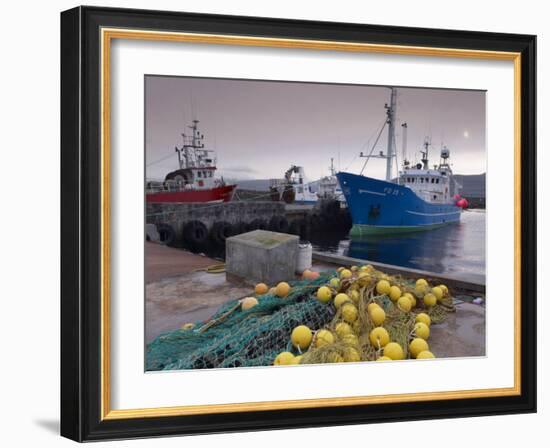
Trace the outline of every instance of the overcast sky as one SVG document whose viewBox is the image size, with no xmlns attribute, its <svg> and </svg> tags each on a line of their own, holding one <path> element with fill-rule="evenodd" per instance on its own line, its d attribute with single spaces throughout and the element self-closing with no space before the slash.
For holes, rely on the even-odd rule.
<svg viewBox="0 0 550 448">
<path fill-rule="evenodd" d="M 387 87 L 328 84 L 149 76 L 145 78 L 146 147 L 147 178 L 163 179 L 166 173 L 177 168 L 177 157 L 173 147 L 182 143 L 181 134 L 193 118 L 200 120 L 199 129 L 205 136 L 205 148 L 218 151 L 218 175 L 233 179 L 261 179 L 281 177 L 291 164 L 304 166 L 307 177 L 312 180 L 328 174 L 331 156 L 338 170 L 358 173 L 365 159 L 358 158 L 360 151 L 369 152 L 385 117 L 384 104 L 389 103 L 390 91 Z M 485 92 L 475 91 L 399 88 L 397 112 L 397 144 L 398 160 L 401 165 L 401 122 L 408 123 L 408 158 L 416 162 L 420 157 L 419 151 L 426 136 L 431 137 L 430 164 L 437 163 L 442 142 L 450 149 L 454 173 L 460 174 L 478 174 L 486 171 L 485 125 Z M 385 160 L 370 160 L 364 174 L 378 178 L 385 177 Z M 387 128 L 377 146 L 377 150 L 386 150 Z"/>
</svg>

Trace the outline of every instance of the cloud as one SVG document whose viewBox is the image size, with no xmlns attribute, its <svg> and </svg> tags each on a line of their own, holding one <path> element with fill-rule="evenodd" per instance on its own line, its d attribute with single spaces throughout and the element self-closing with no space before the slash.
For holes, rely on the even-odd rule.
<svg viewBox="0 0 550 448">
<path fill-rule="evenodd" d="M 258 171 L 257 170 L 247 166 L 225 166 L 219 170 L 225 173 L 235 174 L 242 175 L 254 175 L 258 173 Z"/>
<path fill-rule="evenodd" d="M 220 169 L 231 172 L 235 173 L 250 174 L 258 174 L 260 171 L 252 167 L 244 165 L 239 165 L 229 166 L 223 165 Z"/>
</svg>

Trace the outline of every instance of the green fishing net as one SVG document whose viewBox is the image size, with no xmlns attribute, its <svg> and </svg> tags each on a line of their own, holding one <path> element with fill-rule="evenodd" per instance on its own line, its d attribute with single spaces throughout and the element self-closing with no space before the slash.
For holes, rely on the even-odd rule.
<svg viewBox="0 0 550 448">
<path fill-rule="evenodd" d="M 146 370 L 198 369 L 232 367 L 246 367 L 272 365 L 274 359 L 280 351 L 291 350 L 290 335 L 294 327 L 303 324 L 311 328 L 322 328 L 330 322 L 334 315 L 334 308 L 321 303 L 313 296 L 318 287 L 328 281 L 331 275 L 323 275 L 314 281 L 301 281 L 292 283 L 292 289 L 287 297 L 280 298 L 271 294 L 260 295 L 258 305 L 245 311 L 241 311 L 238 300 L 232 300 L 223 305 L 208 322 L 195 324 L 193 329 L 178 329 L 159 336 L 146 347 Z M 212 322 L 216 323 L 208 327 Z"/>
</svg>

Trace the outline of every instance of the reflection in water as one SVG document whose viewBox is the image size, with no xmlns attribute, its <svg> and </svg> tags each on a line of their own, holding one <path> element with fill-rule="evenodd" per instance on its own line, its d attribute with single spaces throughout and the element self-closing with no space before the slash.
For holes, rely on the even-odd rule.
<svg viewBox="0 0 550 448">
<path fill-rule="evenodd" d="M 485 210 L 472 210 L 464 212 L 459 223 L 447 225 L 438 229 L 399 235 L 367 237 L 350 240 L 347 235 L 328 234 L 318 235 L 312 238 L 312 243 L 315 249 L 323 252 L 336 253 L 356 258 L 396 265 L 445 274 L 450 274 L 478 281 L 484 281 L 485 271 Z"/>
</svg>

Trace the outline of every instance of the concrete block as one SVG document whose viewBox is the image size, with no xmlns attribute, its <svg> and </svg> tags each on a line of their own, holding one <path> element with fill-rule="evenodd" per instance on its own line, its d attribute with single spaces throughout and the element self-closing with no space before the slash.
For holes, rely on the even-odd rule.
<svg viewBox="0 0 550 448">
<path fill-rule="evenodd" d="M 293 280 L 295 274 L 298 250 L 299 236 L 261 230 L 256 230 L 250 232 L 231 237 L 226 240 L 226 273 L 258 282 L 263 282 L 271 286 L 279 282 Z"/>
</svg>

